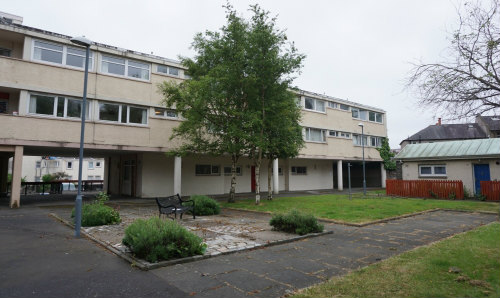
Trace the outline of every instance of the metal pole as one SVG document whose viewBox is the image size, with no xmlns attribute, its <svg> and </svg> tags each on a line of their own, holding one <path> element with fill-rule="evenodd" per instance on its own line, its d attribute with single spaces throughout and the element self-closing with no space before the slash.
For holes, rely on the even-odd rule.
<svg viewBox="0 0 500 298">
<path fill-rule="evenodd" d="M 90 49 L 90 44 L 86 48 L 85 69 L 84 78 L 84 82 L 83 97 L 81 115 L 81 132 L 79 154 L 78 184 L 77 194 L 75 204 L 75 237 L 80 237 L 81 224 L 82 210 L 82 197 L 81 193 L 82 183 L 82 176 L 84 140 L 85 124 L 86 108 L 87 86 L 88 69 Z"/>
<path fill-rule="evenodd" d="M 364 149 L 365 145 L 364 136 L 364 126 L 360 126 L 362 127 L 362 156 L 363 162 L 362 160 L 363 166 L 363 195 L 366 196 L 366 179 L 365 164 L 365 160 Z"/>
<path fill-rule="evenodd" d="M 352 199 L 351 186 L 351 178 L 350 169 L 351 165 L 352 164 L 348 163 L 348 185 L 349 193 L 349 197 L 350 201 Z"/>
</svg>

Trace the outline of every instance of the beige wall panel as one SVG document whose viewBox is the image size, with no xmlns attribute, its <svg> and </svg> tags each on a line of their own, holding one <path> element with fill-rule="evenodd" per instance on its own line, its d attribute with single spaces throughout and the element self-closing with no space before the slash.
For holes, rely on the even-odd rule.
<svg viewBox="0 0 500 298">
<path fill-rule="evenodd" d="M 290 191 L 299 190 L 329 189 L 333 189 L 332 161 L 320 160 L 293 159 L 289 161 L 290 169 L 290 181 L 289 183 Z M 307 166 L 307 175 L 291 175 L 291 168 L 294 166 Z"/>
<path fill-rule="evenodd" d="M 173 158 L 168 157 L 164 154 L 144 153 L 142 156 L 142 183 L 140 189 L 141 189 L 140 196 L 144 198 L 155 197 L 160 197 L 173 195 L 173 179 L 174 171 Z"/>
</svg>

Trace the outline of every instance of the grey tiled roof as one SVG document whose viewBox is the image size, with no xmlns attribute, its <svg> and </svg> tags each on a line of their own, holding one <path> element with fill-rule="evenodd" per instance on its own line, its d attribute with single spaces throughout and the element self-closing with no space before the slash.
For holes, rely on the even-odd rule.
<svg viewBox="0 0 500 298">
<path fill-rule="evenodd" d="M 406 139 L 406 140 L 411 141 L 416 141 L 423 140 L 421 141 L 432 140 L 451 140 L 474 139 L 479 139 L 488 137 L 485 133 L 480 127 L 477 123 L 467 123 L 465 124 L 453 124 L 431 125 Z"/>
<path fill-rule="evenodd" d="M 500 130 L 500 116 L 481 116 L 481 117 L 483 120 L 488 126 L 490 130 Z"/>
</svg>

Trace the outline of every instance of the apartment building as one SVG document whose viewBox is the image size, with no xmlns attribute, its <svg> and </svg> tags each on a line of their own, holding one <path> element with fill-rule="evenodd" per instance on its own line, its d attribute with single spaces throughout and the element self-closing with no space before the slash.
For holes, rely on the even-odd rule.
<svg viewBox="0 0 500 298">
<path fill-rule="evenodd" d="M 223 194 L 229 192 L 230 178 L 230 159 L 225 157 L 194 156 L 184 157 L 167 157 L 164 153 L 177 146 L 177 141 L 168 140 L 173 130 L 182 120 L 176 111 L 162 107 L 157 85 L 165 80 L 179 82 L 187 78 L 179 61 L 96 43 L 91 48 L 90 67 L 88 81 L 88 103 L 86 111 L 85 156 L 104 159 L 104 187 L 109 193 L 146 198 L 180 193 L 184 195 L 199 194 Z M 13 185 L 10 206 L 20 206 L 19 187 L 24 156 L 50 156 L 73 157 L 78 155 L 84 69 L 84 50 L 70 42 L 70 37 L 22 25 L 18 18 L 4 15 L 0 22 L 0 121 L 0 193 L 5 189 L 8 158 L 13 157 Z M 300 90 L 297 95 L 303 108 L 303 120 L 305 147 L 296 159 L 265 161 L 263 167 L 273 161 L 273 179 L 274 191 L 342 189 L 347 182 L 347 163 L 351 164 L 352 187 L 362 186 L 362 146 L 364 141 L 368 186 L 385 187 L 385 172 L 376 148 L 387 135 L 387 118 L 384 110 L 345 100 Z M 255 169 L 251 160 L 242 157 L 238 165 L 237 192 L 251 192 L 255 190 Z M 260 180 L 262 189 L 267 189 L 267 174 L 265 170 Z M 361 137 L 361 123 L 364 130 L 364 138 Z"/>
<path fill-rule="evenodd" d="M 37 156 L 24 156 L 22 163 L 22 176 L 26 182 L 38 182 L 42 181 L 43 176 L 48 174 L 63 173 L 66 175 L 66 180 L 78 180 L 78 174 L 79 162 L 78 158 L 70 157 L 59 157 Z M 94 159 L 96 158 L 86 158 L 83 160 L 82 175 L 82 180 L 102 180 L 104 176 L 104 159 L 102 158 Z M 12 161 L 9 164 L 9 173 L 12 173 Z"/>
</svg>

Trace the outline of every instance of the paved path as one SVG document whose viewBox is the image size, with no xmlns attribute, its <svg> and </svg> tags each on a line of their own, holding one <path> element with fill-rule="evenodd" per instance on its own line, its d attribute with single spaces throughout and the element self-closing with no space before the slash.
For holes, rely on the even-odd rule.
<svg viewBox="0 0 500 298">
<path fill-rule="evenodd" d="M 48 217 L 47 210 L 34 207 L 25 207 L 17 210 L 0 207 L 0 297 L 218 297 L 278 297 L 290 291 L 320 282 L 332 276 L 341 274 L 402 252 L 496 220 L 497 216 L 454 212 L 435 212 L 381 224 L 358 228 L 329 224 L 326 229 L 334 230 L 334 234 L 292 243 L 245 252 L 144 272 L 132 267 L 121 259 L 85 239 L 74 239 L 72 230 Z"/>
<path fill-rule="evenodd" d="M 185 289 L 194 297 L 278 297 L 296 289 L 306 287 L 323 281 L 335 275 L 339 275 L 414 248 L 476 227 L 480 225 L 496 220 L 496 215 L 476 214 L 442 211 L 438 211 L 381 224 L 358 228 L 330 224 L 326 228 L 334 230 L 334 234 L 304 240 L 297 242 L 185 264 L 153 270 L 154 274 L 181 289 Z"/>
</svg>

